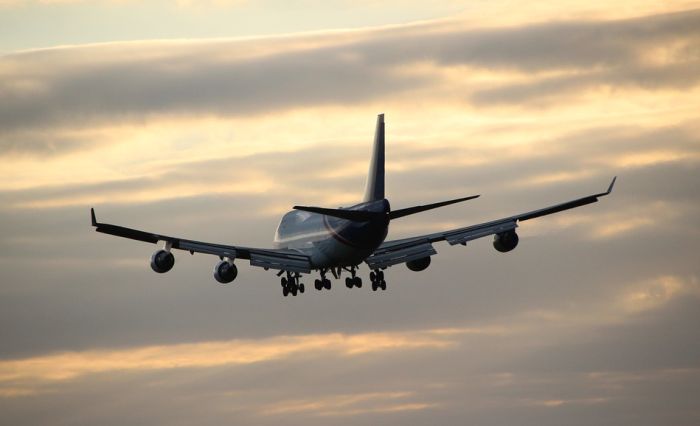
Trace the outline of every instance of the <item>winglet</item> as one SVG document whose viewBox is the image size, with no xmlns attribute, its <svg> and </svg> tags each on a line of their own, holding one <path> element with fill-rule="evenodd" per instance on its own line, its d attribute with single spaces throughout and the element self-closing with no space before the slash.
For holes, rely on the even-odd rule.
<svg viewBox="0 0 700 426">
<path fill-rule="evenodd" d="M 612 180 L 606 193 L 605 193 L 606 195 L 611 193 L 617 178 L 617 176 L 615 176 Z"/>
<path fill-rule="evenodd" d="M 94 208 L 91 208 L 91 220 L 92 226 L 97 226 L 98 222 L 97 222 L 95 213 Z"/>
</svg>

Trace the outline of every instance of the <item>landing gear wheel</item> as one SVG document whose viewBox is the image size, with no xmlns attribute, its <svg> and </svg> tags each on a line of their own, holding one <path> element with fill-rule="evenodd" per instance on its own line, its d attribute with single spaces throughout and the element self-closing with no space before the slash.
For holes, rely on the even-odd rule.
<svg viewBox="0 0 700 426">
<path fill-rule="evenodd" d="M 289 292 L 289 291 L 288 287 L 284 286 L 286 287 L 283 287 L 283 296 L 286 297 L 288 296 Z"/>
<path fill-rule="evenodd" d="M 282 277 L 281 280 L 281 286 L 283 287 L 287 287 L 287 283 L 288 283 L 286 278 L 284 277 Z"/>
<path fill-rule="evenodd" d="M 377 286 L 376 282 L 372 282 L 372 291 L 376 292 L 377 290 Z"/>
<path fill-rule="evenodd" d="M 370 276 L 370 281 L 374 282 L 376 281 L 376 277 L 377 277 L 375 273 L 372 271 L 369 276 Z"/>
<path fill-rule="evenodd" d="M 328 290 L 332 289 L 331 288 L 331 283 L 329 279 L 324 279 L 323 282 L 323 286 Z"/>
<path fill-rule="evenodd" d="M 381 282 L 378 286 L 384 291 L 386 290 L 386 281 L 382 280 Z"/>
<path fill-rule="evenodd" d="M 300 293 L 304 293 L 305 289 L 305 285 L 302 283 L 300 284 L 299 285 L 299 291 Z"/>
<path fill-rule="evenodd" d="M 297 288 L 296 286 L 292 286 L 290 291 L 292 295 L 292 296 L 296 296 L 297 294 Z"/>
<path fill-rule="evenodd" d="M 314 282 L 314 287 L 315 285 L 316 290 L 322 290 L 323 287 L 322 282 L 318 279 L 317 278 Z"/>
<path fill-rule="evenodd" d="M 362 279 L 360 277 L 357 277 L 353 278 L 353 283 L 357 288 L 361 288 L 362 286 Z"/>
<path fill-rule="evenodd" d="M 350 289 L 353 287 L 353 279 L 349 277 L 346 277 L 345 282 L 347 288 Z"/>
</svg>

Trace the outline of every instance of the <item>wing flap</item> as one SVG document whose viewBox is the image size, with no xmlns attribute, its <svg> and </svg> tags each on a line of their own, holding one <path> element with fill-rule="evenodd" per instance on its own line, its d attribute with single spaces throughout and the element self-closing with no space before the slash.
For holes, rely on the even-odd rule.
<svg viewBox="0 0 700 426">
<path fill-rule="evenodd" d="M 239 258 L 244 258 L 246 257 L 242 251 L 234 247 L 208 243 L 186 240 L 179 240 L 178 243 L 173 245 L 174 248 L 185 250 L 192 252 L 215 255 L 220 257 Z"/>
<path fill-rule="evenodd" d="M 514 221 L 509 220 L 504 222 L 493 224 L 486 226 L 481 226 L 470 228 L 462 229 L 455 232 L 445 233 L 444 239 L 451 245 L 462 244 L 466 244 L 466 242 L 487 236 L 515 229 L 519 225 Z"/>
<path fill-rule="evenodd" d="M 365 260 L 370 269 L 382 269 L 397 264 L 405 263 L 414 260 L 438 254 L 430 242 L 425 241 L 418 244 L 408 244 L 404 246 L 399 245 L 376 252 Z"/>
<path fill-rule="evenodd" d="M 293 272 L 306 273 L 311 273 L 311 267 L 309 257 L 307 256 L 295 253 L 266 251 L 259 251 L 255 250 L 250 252 L 250 265 L 260 267 L 267 269 L 273 269 Z"/>
</svg>

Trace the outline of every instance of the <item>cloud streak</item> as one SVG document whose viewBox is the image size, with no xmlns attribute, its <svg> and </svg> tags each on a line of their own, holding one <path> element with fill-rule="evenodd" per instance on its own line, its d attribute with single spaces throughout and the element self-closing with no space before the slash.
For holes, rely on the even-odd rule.
<svg viewBox="0 0 700 426">
<path fill-rule="evenodd" d="M 470 329 L 436 329 L 423 331 L 345 334 L 340 333 L 294 336 L 282 336 L 258 340 L 240 340 L 192 343 L 110 350 L 92 350 L 81 352 L 67 352 L 13 360 L 0 360 L 0 395 L 8 398 L 37 394 L 46 383 L 75 380 L 87 375 L 135 370 L 140 372 L 155 370 L 227 367 L 276 361 L 288 358 L 302 359 L 331 356 L 335 358 L 354 357 L 386 352 L 395 352 L 415 350 L 445 350 L 455 347 L 457 337 L 467 334 L 501 335 L 502 331 L 496 328 Z M 335 401 L 333 410 L 328 409 L 328 415 L 343 406 L 354 405 L 357 401 Z M 282 414 L 292 410 L 281 405 L 267 410 L 267 414 Z M 400 410 L 402 406 L 392 405 L 389 410 L 395 409 Z M 309 411 L 297 406 L 296 411 Z M 391 398 L 406 396 L 400 395 Z"/>
<path fill-rule="evenodd" d="M 27 129 L 39 126 L 64 127 L 73 123 L 138 121 L 164 114 L 193 114 L 227 116 L 246 116 L 315 105 L 349 105 L 371 102 L 382 97 L 437 88 L 450 82 L 441 71 L 458 67 L 469 67 L 456 75 L 469 79 L 469 68 L 522 73 L 529 81 L 515 84 L 507 81 L 476 90 L 465 89 L 461 95 L 479 105 L 493 103 L 517 103 L 530 99 L 562 95 L 594 86 L 680 90 L 697 85 L 700 13 L 692 11 L 615 21 L 543 23 L 513 28 L 479 29 L 454 27 L 449 31 L 437 31 L 439 24 L 433 24 L 293 38 L 202 42 L 146 42 L 49 49 L 9 55 L 0 58 L 0 118 L 3 151 L 46 149 L 41 143 L 13 143 Z M 401 72 L 426 61 L 438 67 L 434 71 Z M 649 50 L 665 57 L 667 64 L 648 63 Z M 280 52 L 269 46 L 283 42 L 291 48 Z M 563 75 L 551 77 L 545 73 L 556 71 Z M 58 139 L 52 146 L 64 143 Z"/>
</svg>

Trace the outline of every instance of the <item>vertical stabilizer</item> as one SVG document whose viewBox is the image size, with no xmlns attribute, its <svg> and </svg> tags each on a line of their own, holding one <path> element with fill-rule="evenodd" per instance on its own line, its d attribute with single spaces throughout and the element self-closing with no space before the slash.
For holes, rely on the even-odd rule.
<svg viewBox="0 0 700 426">
<path fill-rule="evenodd" d="M 363 202 L 385 199 L 385 133 L 384 114 L 378 114 L 373 149 L 365 191 Z"/>
</svg>

